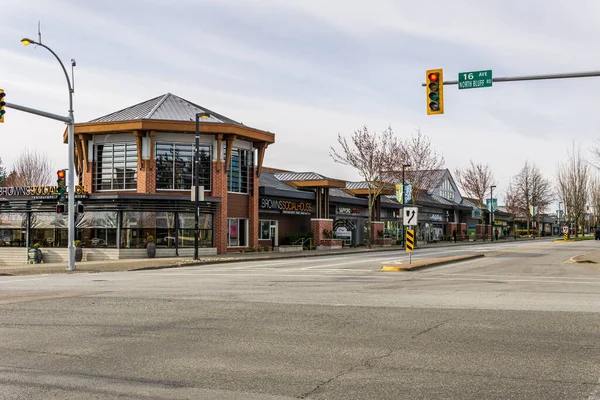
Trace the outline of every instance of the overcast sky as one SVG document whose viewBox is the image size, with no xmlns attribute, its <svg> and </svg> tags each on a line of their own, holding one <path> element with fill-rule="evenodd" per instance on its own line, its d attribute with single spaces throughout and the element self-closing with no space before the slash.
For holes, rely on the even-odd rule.
<svg viewBox="0 0 600 400">
<path fill-rule="evenodd" d="M 390 125 L 399 136 L 408 136 L 418 127 L 445 156 L 447 168 L 467 165 L 470 159 L 491 164 L 501 192 L 527 160 L 538 164 L 550 179 L 554 176 L 558 160 L 564 157 L 573 140 L 581 144 L 586 155 L 600 136 L 598 97 L 600 78 L 538 82 L 494 83 L 493 88 L 460 90 L 455 86 L 445 87 L 445 115 L 427 116 L 423 83 L 426 69 L 442 67 L 446 79 L 456 79 L 459 72 L 492 69 L 494 77 L 600 69 L 598 46 L 600 1 L 473 0 L 469 1 L 343 0 L 117 0 L 62 1 L 58 0 L 3 0 L 1 13 L 0 85 L 7 93 L 7 101 L 65 115 L 69 105 L 66 83 L 58 64 L 45 49 L 21 46 L 21 37 L 37 38 L 37 20 L 42 20 L 42 41 L 56 51 L 66 64 L 75 57 L 75 121 L 82 122 L 169 92 L 254 127 L 276 133 L 276 143 L 267 150 L 266 166 L 316 172 L 342 179 L 359 179 L 355 171 L 332 162 L 328 147 L 336 142 L 337 133 L 347 135 L 363 125 L 380 132 Z M 25 147 L 48 153 L 59 168 L 66 166 L 67 146 L 61 143 L 64 124 L 8 109 L 0 131 L 0 157 L 8 167 Z"/>
</svg>

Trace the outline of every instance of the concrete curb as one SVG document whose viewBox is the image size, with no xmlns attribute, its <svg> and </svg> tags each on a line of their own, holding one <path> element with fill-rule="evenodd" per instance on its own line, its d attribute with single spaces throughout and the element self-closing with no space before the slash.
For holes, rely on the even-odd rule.
<svg viewBox="0 0 600 400">
<path fill-rule="evenodd" d="M 395 266 L 382 266 L 381 270 L 385 272 L 410 272 L 427 268 L 461 262 L 481 258 L 485 256 L 484 254 L 474 254 L 472 255 L 458 256 L 454 258 L 450 259 L 441 260 L 437 261 L 434 259 L 430 261 L 426 260 L 421 263 L 417 263 L 411 266 L 410 264 L 397 267 Z"/>
</svg>

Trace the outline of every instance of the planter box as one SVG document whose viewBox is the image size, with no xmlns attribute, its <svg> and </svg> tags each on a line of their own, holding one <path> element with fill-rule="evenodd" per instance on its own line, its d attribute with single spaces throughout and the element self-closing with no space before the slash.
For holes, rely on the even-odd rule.
<svg viewBox="0 0 600 400">
<path fill-rule="evenodd" d="M 375 240 L 375 245 L 387 247 L 391 246 L 393 242 L 393 239 L 389 238 L 384 238 L 382 239 L 380 238 Z"/>
<path fill-rule="evenodd" d="M 283 246 L 279 246 L 278 249 L 279 252 L 299 252 L 303 251 L 303 246 L 299 245 L 287 245 Z"/>
<path fill-rule="evenodd" d="M 322 239 L 317 247 L 318 250 L 324 250 L 341 249 L 342 247 L 342 240 L 338 239 Z"/>
</svg>

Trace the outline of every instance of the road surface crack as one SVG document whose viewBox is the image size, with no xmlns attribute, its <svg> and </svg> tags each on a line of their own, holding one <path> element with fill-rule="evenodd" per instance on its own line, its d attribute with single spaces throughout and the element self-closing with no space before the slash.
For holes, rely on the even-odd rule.
<svg viewBox="0 0 600 400">
<path fill-rule="evenodd" d="M 393 350 L 389 350 L 386 354 L 369 358 L 345 370 L 340 372 L 336 375 L 329 379 L 318 384 L 311 390 L 297 397 L 298 399 L 304 399 L 320 391 L 322 387 L 327 385 L 337 379 L 343 376 L 348 374 L 357 369 L 363 367 L 372 367 L 371 363 L 388 357 L 392 355 Z"/>
<path fill-rule="evenodd" d="M 414 339 L 421 335 L 426 333 L 443 325 L 450 321 L 451 320 L 447 320 L 441 322 L 422 331 L 418 333 L 411 337 L 411 339 Z"/>
</svg>

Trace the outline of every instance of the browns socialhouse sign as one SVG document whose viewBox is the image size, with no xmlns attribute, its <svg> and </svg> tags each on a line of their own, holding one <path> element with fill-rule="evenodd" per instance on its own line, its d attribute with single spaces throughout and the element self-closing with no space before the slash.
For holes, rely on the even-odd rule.
<svg viewBox="0 0 600 400">
<path fill-rule="evenodd" d="M 309 202 L 305 202 L 285 200 L 270 199 L 268 198 L 262 198 L 259 203 L 260 209 L 266 210 L 270 210 L 279 211 L 284 214 L 308 215 L 312 215 L 312 204 Z"/>
<path fill-rule="evenodd" d="M 50 199 L 58 197 L 58 190 L 57 186 L 28 186 L 26 187 L 0 187 L 0 197 L 28 197 L 34 199 Z M 84 186 L 75 186 L 75 198 L 87 198 L 88 194 Z"/>
</svg>

